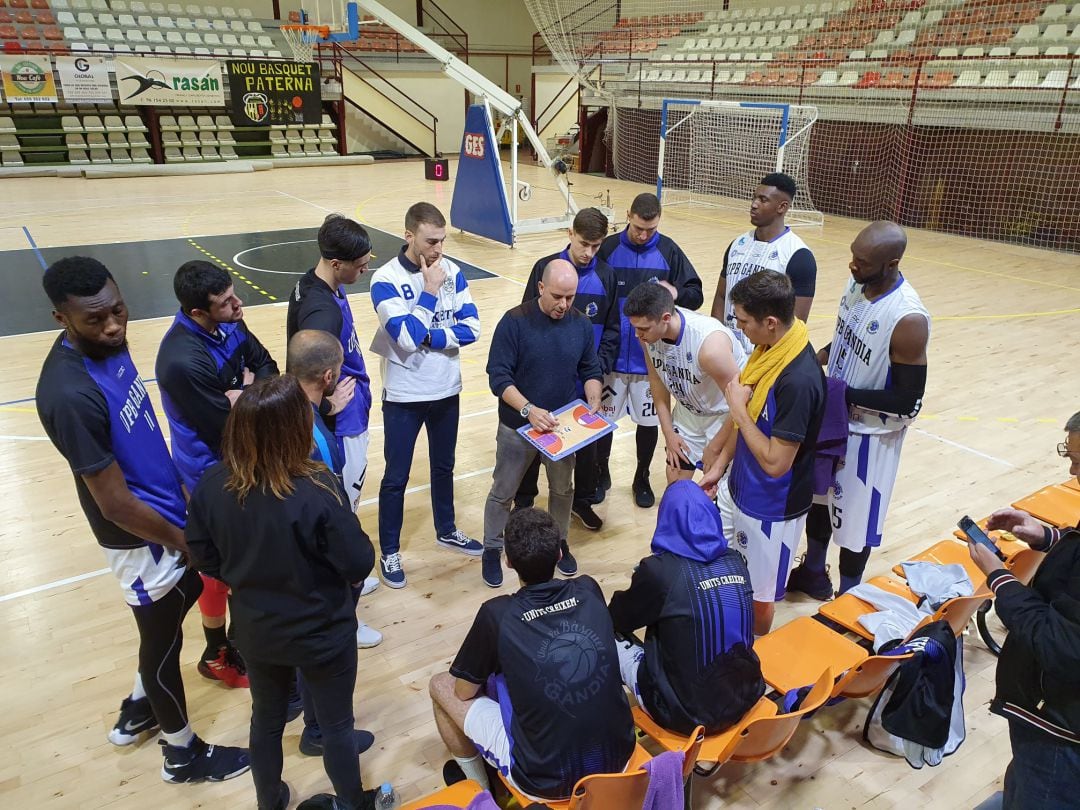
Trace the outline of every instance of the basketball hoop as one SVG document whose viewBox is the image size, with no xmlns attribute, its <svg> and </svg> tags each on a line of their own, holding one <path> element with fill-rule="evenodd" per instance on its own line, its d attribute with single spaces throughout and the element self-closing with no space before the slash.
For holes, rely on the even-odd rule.
<svg viewBox="0 0 1080 810">
<path fill-rule="evenodd" d="M 294 24 L 280 25 L 280 30 L 292 52 L 294 61 L 301 62 L 309 62 L 314 61 L 316 43 L 329 39 L 329 26 Z"/>
</svg>

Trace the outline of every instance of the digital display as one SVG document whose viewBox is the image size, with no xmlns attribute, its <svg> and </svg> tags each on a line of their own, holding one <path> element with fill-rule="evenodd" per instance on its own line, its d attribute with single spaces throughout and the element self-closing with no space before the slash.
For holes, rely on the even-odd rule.
<svg viewBox="0 0 1080 810">
<path fill-rule="evenodd" d="M 448 160 L 444 158 L 442 159 L 425 159 L 425 180 L 444 181 L 449 179 L 448 164 Z"/>
</svg>

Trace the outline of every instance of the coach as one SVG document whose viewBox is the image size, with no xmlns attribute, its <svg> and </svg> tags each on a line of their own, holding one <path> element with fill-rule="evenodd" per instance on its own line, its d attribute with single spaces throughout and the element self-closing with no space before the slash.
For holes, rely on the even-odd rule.
<svg viewBox="0 0 1080 810">
<path fill-rule="evenodd" d="M 594 413 L 600 406 L 602 375 L 594 344 L 594 329 L 588 317 L 573 308 L 579 275 L 572 263 L 558 258 L 548 263 L 538 286 L 540 296 L 506 312 L 494 331 L 487 367 L 490 389 L 499 399 L 499 416 L 493 484 L 485 504 L 482 576 L 489 587 L 502 586 L 501 554 L 503 535 L 513 498 L 523 477 L 539 451 L 516 431 L 528 424 L 547 433 L 559 424 L 550 412 L 574 400 L 578 380 L 582 380 L 587 402 Z M 574 455 L 556 462 L 541 454 L 549 485 L 548 509 L 557 522 L 562 538 L 559 571 L 569 577 L 577 572 L 576 562 L 570 553 L 567 538 L 573 494 Z"/>
</svg>

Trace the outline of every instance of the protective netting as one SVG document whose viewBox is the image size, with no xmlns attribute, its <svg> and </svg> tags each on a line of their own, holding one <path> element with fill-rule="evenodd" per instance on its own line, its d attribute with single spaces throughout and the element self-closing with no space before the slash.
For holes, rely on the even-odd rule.
<svg viewBox="0 0 1080 810">
<path fill-rule="evenodd" d="M 662 156 L 658 162 L 662 169 L 661 200 L 665 206 L 684 204 L 745 210 L 747 198 L 764 175 L 781 170 L 795 179 L 798 191 L 786 220 L 790 225 L 821 225 L 822 215 L 814 207 L 807 185 L 810 134 L 818 113 L 815 107 L 803 105 L 746 106 L 731 102 L 710 102 L 691 103 L 668 100 L 664 105 L 667 111 Z"/>
<path fill-rule="evenodd" d="M 907 224 L 978 237 L 1080 252 L 1080 3 L 1054 3 L 1043 0 L 868 0 L 787 5 L 735 0 L 673 0 L 660 6 L 639 0 L 525 0 L 552 57 L 611 105 L 607 136 L 617 177 L 653 184 L 656 180 L 660 98 L 780 102 L 818 107 L 819 117 L 809 140 L 807 187 L 818 210 L 866 219 L 885 217 Z M 697 148 L 716 148 L 705 140 Z"/>
</svg>

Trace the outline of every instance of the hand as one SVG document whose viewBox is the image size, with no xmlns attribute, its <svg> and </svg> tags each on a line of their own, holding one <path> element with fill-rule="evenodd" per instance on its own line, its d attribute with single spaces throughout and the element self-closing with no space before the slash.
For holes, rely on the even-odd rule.
<svg viewBox="0 0 1080 810">
<path fill-rule="evenodd" d="M 746 412 L 746 407 L 753 394 L 753 388 L 743 385 L 738 378 L 733 378 L 728 384 L 725 389 L 725 398 L 733 414 Z"/>
<path fill-rule="evenodd" d="M 327 398 L 331 405 L 330 415 L 339 413 L 350 403 L 355 394 L 356 378 L 349 376 L 343 376 L 339 381 L 335 389 L 334 393 Z"/>
<path fill-rule="evenodd" d="M 705 468 L 705 472 L 702 478 L 699 482 L 699 485 L 710 498 L 715 498 L 718 490 L 718 486 L 723 474 L 723 467 L 719 464 L 715 464 Z"/>
<path fill-rule="evenodd" d="M 433 295 L 437 295 L 439 290 L 447 277 L 447 273 L 443 265 L 441 258 L 430 266 L 427 265 L 426 260 L 423 255 L 420 255 L 421 269 L 424 279 L 424 290 Z"/>
<path fill-rule="evenodd" d="M 549 432 L 555 429 L 559 424 L 557 419 L 547 410 L 533 406 L 529 412 L 528 419 L 531 425 L 541 432 Z"/>
<path fill-rule="evenodd" d="M 242 377 L 242 387 L 245 388 L 251 385 L 255 380 L 255 376 L 253 372 L 246 367 L 244 367 Z"/>
<path fill-rule="evenodd" d="M 677 433 L 665 434 L 666 453 L 667 465 L 674 469 L 681 469 L 680 460 L 688 464 L 692 464 L 689 455 L 689 447 L 683 438 Z"/>
<path fill-rule="evenodd" d="M 587 398 L 587 406 L 588 404 L 590 414 L 596 414 L 600 408 L 602 403 L 602 397 L 598 395 L 592 398 Z"/>
<path fill-rule="evenodd" d="M 996 511 L 988 518 L 987 530 L 1004 530 L 1010 532 L 1018 538 L 1028 543 L 1034 547 L 1039 547 L 1043 545 L 1045 534 L 1043 525 L 1033 517 L 1023 511 L 1011 508 Z"/>
<path fill-rule="evenodd" d="M 670 283 L 664 280 L 658 280 L 656 283 L 668 290 L 671 295 L 673 300 L 677 302 L 678 296 L 678 292 L 677 288 Z"/>
<path fill-rule="evenodd" d="M 816 359 L 819 365 L 823 366 L 827 366 L 829 359 L 829 355 L 825 348 L 817 350 Z"/>
<path fill-rule="evenodd" d="M 994 553 L 984 546 L 980 544 L 968 541 L 969 554 L 976 565 L 983 573 L 987 575 L 996 570 L 1003 568 L 1003 563 Z"/>
</svg>

